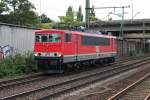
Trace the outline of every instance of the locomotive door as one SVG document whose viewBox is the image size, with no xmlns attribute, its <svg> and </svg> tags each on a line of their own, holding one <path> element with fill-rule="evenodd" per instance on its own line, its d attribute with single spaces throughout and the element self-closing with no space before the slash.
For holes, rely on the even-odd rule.
<svg viewBox="0 0 150 100">
<path fill-rule="evenodd" d="M 79 38 L 77 34 L 75 36 L 75 42 L 74 40 L 75 44 L 75 48 L 74 46 L 75 53 L 76 57 L 75 55 L 76 59 L 75 57 L 76 61 L 78 61 L 78 48 L 79 50 L 78 46 L 79 48 L 78 42 L 78 38 Z"/>
<path fill-rule="evenodd" d="M 114 39 L 112 37 L 110 43 L 111 49 L 112 53 L 114 49 Z"/>
<path fill-rule="evenodd" d="M 64 57 L 64 62 L 72 62 L 76 61 L 77 57 L 77 40 L 76 42 L 77 38 L 76 40 L 76 34 L 73 34 L 68 32 L 68 33 L 65 34 L 65 43 L 63 49 L 64 47 L 64 53 L 65 59 Z"/>
<path fill-rule="evenodd" d="M 99 46 L 96 46 L 96 53 L 99 54 L 100 53 Z"/>
</svg>

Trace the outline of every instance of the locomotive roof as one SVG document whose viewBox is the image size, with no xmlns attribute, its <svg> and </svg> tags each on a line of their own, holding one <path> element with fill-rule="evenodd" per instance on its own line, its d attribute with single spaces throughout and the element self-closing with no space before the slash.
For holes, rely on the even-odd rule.
<svg viewBox="0 0 150 100">
<path fill-rule="evenodd" d="M 101 34 L 96 33 L 98 34 L 94 33 L 90 33 L 77 31 L 64 30 L 58 29 L 44 29 L 40 30 L 36 30 L 35 33 L 45 33 L 52 32 L 65 33 L 63 32 L 68 33 L 77 34 L 81 35 L 92 36 L 99 37 L 112 38 L 117 38 L 114 36 L 110 35 L 106 35 L 99 33 Z"/>
</svg>

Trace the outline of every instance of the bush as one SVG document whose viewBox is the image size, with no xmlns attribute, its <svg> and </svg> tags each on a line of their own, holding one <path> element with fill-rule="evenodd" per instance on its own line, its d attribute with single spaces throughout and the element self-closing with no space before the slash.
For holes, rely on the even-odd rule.
<svg viewBox="0 0 150 100">
<path fill-rule="evenodd" d="M 144 55 L 143 51 L 129 51 L 129 56 L 140 56 Z"/>
<path fill-rule="evenodd" d="M 35 64 L 33 58 L 33 54 L 31 53 L 25 53 L 24 55 L 18 54 L 14 56 L 11 56 L 6 59 L 0 61 L 0 75 L 1 79 L 3 77 L 7 77 L 20 75 L 27 74 L 34 72 L 36 69 Z"/>
</svg>

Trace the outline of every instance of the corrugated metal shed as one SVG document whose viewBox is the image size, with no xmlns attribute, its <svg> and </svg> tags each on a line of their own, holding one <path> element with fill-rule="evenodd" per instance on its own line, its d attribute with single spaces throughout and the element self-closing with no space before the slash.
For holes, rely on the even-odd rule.
<svg viewBox="0 0 150 100">
<path fill-rule="evenodd" d="M 33 50 L 34 42 L 34 30 L 36 30 L 35 28 L 31 28 L 23 26 L 14 25 L 10 24 L 0 23 L 0 46 L 4 46 L 9 45 L 15 49 L 13 50 L 17 50 L 15 51 L 22 53 L 27 51 L 31 51 Z"/>
</svg>

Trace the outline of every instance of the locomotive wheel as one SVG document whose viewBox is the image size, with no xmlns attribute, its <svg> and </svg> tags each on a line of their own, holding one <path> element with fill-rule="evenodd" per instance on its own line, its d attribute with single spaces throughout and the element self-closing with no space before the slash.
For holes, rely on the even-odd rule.
<svg viewBox="0 0 150 100">
<path fill-rule="evenodd" d="M 42 61 L 37 61 L 37 66 L 38 70 L 42 71 L 43 69 L 44 64 L 43 63 Z"/>
<path fill-rule="evenodd" d="M 74 70 L 76 71 L 80 69 L 80 64 L 78 63 L 74 63 L 73 67 L 74 65 Z"/>
<path fill-rule="evenodd" d="M 113 56 L 112 61 L 113 62 L 115 62 L 115 58 Z"/>
<path fill-rule="evenodd" d="M 115 58 L 109 58 L 109 62 L 111 63 L 115 62 Z"/>
<path fill-rule="evenodd" d="M 67 65 L 66 63 L 65 70 L 68 72 L 73 71 L 73 64 L 69 63 Z"/>
<path fill-rule="evenodd" d="M 95 65 L 95 61 L 93 60 L 91 61 L 90 62 L 91 67 L 92 66 Z"/>
<path fill-rule="evenodd" d="M 107 57 L 105 60 L 105 64 L 109 63 L 109 59 Z"/>
</svg>

